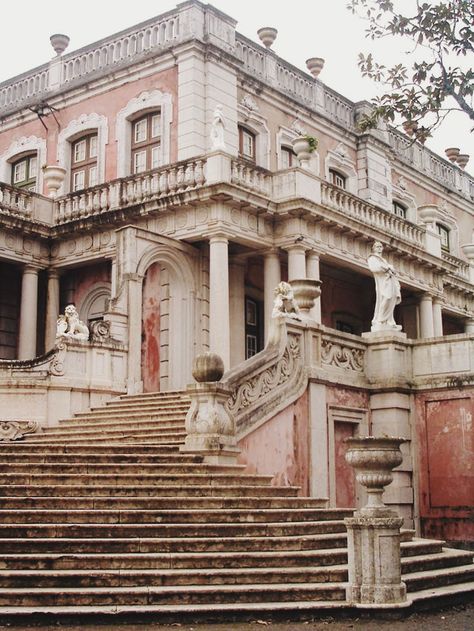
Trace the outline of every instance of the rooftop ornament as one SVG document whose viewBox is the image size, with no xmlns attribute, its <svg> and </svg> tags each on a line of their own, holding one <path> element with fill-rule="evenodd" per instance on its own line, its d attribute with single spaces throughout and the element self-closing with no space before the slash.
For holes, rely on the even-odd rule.
<svg viewBox="0 0 474 631">
<path fill-rule="evenodd" d="M 277 29 L 270 27 L 262 27 L 256 32 L 262 42 L 266 48 L 270 48 L 274 42 L 276 38 L 278 33 Z"/>
<path fill-rule="evenodd" d="M 50 41 L 53 48 L 58 56 L 62 54 L 66 49 L 69 43 L 70 39 L 67 35 L 61 34 L 54 34 L 50 36 Z"/>
<path fill-rule="evenodd" d="M 324 66 L 325 62 L 323 58 L 314 57 L 306 60 L 306 65 L 308 70 L 315 79 L 318 77 Z"/>
</svg>

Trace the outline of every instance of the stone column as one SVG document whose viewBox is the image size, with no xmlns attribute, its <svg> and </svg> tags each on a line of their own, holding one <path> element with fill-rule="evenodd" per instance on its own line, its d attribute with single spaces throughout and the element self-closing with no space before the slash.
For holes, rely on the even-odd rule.
<svg viewBox="0 0 474 631">
<path fill-rule="evenodd" d="M 279 259 L 278 249 L 274 248 L 264 253 L 264 323 L 265 341 L 267 341 L 273 308 L 274 300 L 274 291 L 281 280 L 280 260 Z"/>
<path fill-rule="evenodd" d="M 233 261 L 229 266 L 229 295 L 230 317 L 230 354 L 231 366 L 237 365 L 245 360 L 245 284 L 244 280 L 245 270 L 245 263 L 242 261 Z"/>
<path fill-rule="evenodd" d="M 45 351 L 49 350 L 54 346 L 56 335 L 57 322 L 60 306 L 60 274 L 58 270 L 54 269 L 48 269 L 47 296 L 45 326 Z"/>
<path fill-rule="evenodd" d="M 429 338 L 434 336 L 433 309 L 432 296 L 426 293 L 421 296 L 419 308 L 420 308 L 420 338 Z"/>
<path fill-rule="evenodd" d="M 434 336 L 437 337 L 443 336 L 443 332 L 442 309 L 442 298 L 435 297 L 433 301 L 433 324 Z"/>
<path fill-rule="evenodd" d="M 288 280 L 290 281 L 296 279 L 303 279 L 307 277 L 306 268 L 306 247 L 299 245 L 296 245 L 287 247 L 288 255 Z"/>
<path fill-rule="evenodd" d="M 142 323 L 142 289 L 143 277 L 138 274 L 124 274 L 124 279 L 127 285 L 128 301 L 127 300 L 128 320 L 128 356 L 127 379 L 127 393 L 130 394 L 141 392 L 143 388 L 143 384 L 141 374 L 141 345 Z"/>
<path fill-rule="evenodd" d="M 210 251 L 209 255 L 210 273 L 210 350 L 221 356 L 226 371 L 230 366 L 229 293 L 228 239 L 221 235 L 217 235 L 210 238 Z"/>
<path fill-rule="evenodd" d="M 474 332 L 474 318 L 470 318 L 465 320 L 465 333 L 473 334 Z"/>
<path fill-rule="evenodd" d="M 310 252 L 307 256 L 306 262 L 307 274 L 307 278 L 315 280 L 320 280 L 320 259 L 319 254 L 314 252 Z M 319 296 L 315 301 L 314 307 L 310 310 L 310 318 L 316 321 L 317 323 L 321 323 L 321 299 Z"/>
<path fill-rule="evenodd" d="M 38 268 L 30 265 L 26 265 L 23 271 L 21 295 L 18 353 L 18 359 L 33 359 L 36 355 L 37 325 L 38 278 Z"/>
</svg>

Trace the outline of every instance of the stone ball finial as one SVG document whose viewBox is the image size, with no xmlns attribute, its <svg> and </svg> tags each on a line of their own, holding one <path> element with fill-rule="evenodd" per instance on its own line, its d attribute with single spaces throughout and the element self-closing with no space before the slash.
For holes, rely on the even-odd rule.
<svg viewBox="0 0 474 631">
<path fill-rule="evenodd" d="M 317 78 L 324 67 L 325 61 L 323 58 L 314 57 L 306 60 L 306 66 L 308 70 L 314 78 Z"/>
<path fill-rule="evenodd" d="M 276 38 L 278 33 L 277 29 L 270 27 L 262 27 L 256 32 L 262 42 L 266 47 L 266 48 L 270 48 L 274 42 Z"/>
<path fill-rule="evenodd" d="M 61 34 L 54 34 L 50 36 L 50 40 L 51 44 L 57 55 L 61 55 L 66 49 L 69 43 L 70 39 L 67 35 Z"/>
<path fill-rule="evenodd" d="M 192 373 L 193 377 L 198 383 L 209 382 L 215 382 L 220 381 L 224 373 L 224 363 L 222 359 L 218 354 L 211 352 L 205 352 L 195 357 L 193 362 Z"/>
</svg>

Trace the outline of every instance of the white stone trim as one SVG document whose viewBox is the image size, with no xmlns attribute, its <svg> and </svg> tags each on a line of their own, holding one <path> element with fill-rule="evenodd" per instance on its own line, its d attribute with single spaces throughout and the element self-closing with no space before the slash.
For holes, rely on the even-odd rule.
<svg viewBox="0 0 474 631">
<path fill-rule="evenodd" d="M 111 283 L 109 282 L 100 281 L 92 286 L 77 308 L 80 318 L 86 325 L 89 318 L 90 308 L 96 299 L 104 295 L 110 300 L 111 296 Z"/>
<path fill-rule="evenodd" d="M 71 142 L 87 132 L 92 132 L 97 131 L 97 157 L 98 183 L 103 183 L 105 180 L 105 164 L 106 146 L 108 142 L 108 122 L 105 116 L 95 113 L 81 115 L 80 117 L 71 121 L 58 135 L 57 158 L 58 164 L 66 169 L 67 176 L 58 194 L 64 194 L 70 191 L 71 149 Z"/>
<path fill-rule="evenodd" d="M 399 177 L 396 183 L 392 183 L 391 190 L 391 202 L 398 202 L 407 207 L 406 219 L 414 223 L 417 223 L 417 205 L 415 196 L 406 189 L 404 185 L 404 177 Z"/>
<path fill-rule="evenodd" d="M 125 107 L 118 112 L 116 120 L 117 155 L 117 177 L 125 177 L 130 175 L 131 169 L 130 165 L 131 147 L 131 121 L 139 112 L 144 114 L 148 111 L 160 109 L 161 113 L 161 127 L 160 162 L 162 166 L 170 162 L 170 128 L 172 120 L 172 98 L 171 94 L 161 92 L 160 90 L 154 90 L 150 92 L 143 92 L 138 96 L 130 100 Z"/>
<path fill-rule="evenodd" d="M 43 188 L 43 172 L 41 168 L 46 162 L 46 140 L 35 136 L 31 136 L 27 137 L 23 136 L 14 141 L 4 153 L 0 155 L 0 181 L 11 184 L 11 164 L 15 158 L 19 157 L 23 154 L 37 152 L 37 157 L 36 192 L 41 193 Z"/>
<path fill-rule="evenodd" d="M 446 227 L 449 231 L 449 254 L 456 256 L 459 256 L 460 252 L 459 239 L 459 229 L 455 218 L 451 212 L 449 212 L 447 204 L 442 204 L 438 206 L 439 215 L 436 222 Z"/>
<path fill-rule="evenodd" d="M 270 170 L 271 136 L 265 118 L 256 111 L 250 110 L 240 103 L 238 106 L 238 125 L 248 129 L 255 135 L 255 159 L 256 165 Z"/>
<path fill-rule="evenodd" d="M 339 143 L 335 149 L 328 151 L 325 160 L 325 177 L 328 182 L 330 182 L 329 170 L 334 169 L 338 171 L 347 178 L 347 182 L 346 191 L 358 196 L 358 179 L 355 160 L 351 160 L 343 143 Z"/>
<path fill-rule="evenodd" d="M 280 126 L 279 130 L 276 135 L 276 145 L 277 167 L 278 170 L 283 169 L 282 162 L 281 147 L 286 146 L 292 149 L 292 141 L 300 135 L 306 135 L 297 132 L 296 128 L 289 128 Z M 318 151 L 314 151 L 311 155 L 309 162 L 309 170 L 315 175 L 319 176 L 320 170 L 320 155 Z M 295 155 L 295 158 L 293 166 L 298 166 L 298 162 Z M 302 127 L 299 131 L 303 131 Z"/>
</svg>

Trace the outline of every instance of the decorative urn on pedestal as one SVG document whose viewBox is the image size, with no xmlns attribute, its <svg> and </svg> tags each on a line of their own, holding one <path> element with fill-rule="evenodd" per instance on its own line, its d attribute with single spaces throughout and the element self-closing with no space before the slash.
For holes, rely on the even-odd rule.
<svg viewBox="0 0 474 631">
<path fill-rule="evenodd" d="M 63 34 L 54 34 L 50 36 L 50 40 L 51 44 L 57 55 L 61 55 L 65 50 L 69 44 L 70 39 L 67 35 Z"/>
<path fill-rule="evenodd" d="M 452 162 L 456 162 L 458 155 L 459 157 L 460 149 L 455 147 L 449 147 L 451 148 L 446 148 L 445 151 L 447 158 Z"/>
<path fill-rule="evenodd" d="M 49 198 L 56 198 L 59 189 L 63 183 L 65 179 L 66 174 L 66 170 L 62 167 L 55 165 L 48 166 L 47 164 L 42 167 L 44 181 L 49 192 Z"/>
<path fill-rule="evenodd" d="M 319 280 L 305 278 L 303 279 L 295 279 L 288 282 L 292 288 L 295 301 L 301 314 L 308 317 L 310 310 L 314 307 L 314 303 L 321 293 L 321 281 Z"/>
<path fill-rule="evenodd" d="M 308 168 L 311 155 L 317 148 L 318 144 L 318 140 L 311 136 L 297 136 L 292 142 L 293 149 L 299 163 L 302 168 Z"/>
<path fill-rule="evenodd" d="M 471 156 L 468 154 L 458 154 L 456 161 L 458 165 L 461 169 L 464 169 L 467 165 Z"/>
<path fill-rule="evenodd" d="M 314 78 L 317 78 L 324 67 L 325 61 L 323 58 L 314 57 L 306 60 L 306 65 L 308 70 Z"/>
<path fill-rule="evenodd" d="M 278 32 L 276 28 L 270 27 L 261 27 L 257 32 L 258 36 L 262 42 L 266 47 L 266 48 L 270 48 L 275 40 L 277 36 Z"/>
</svg>

